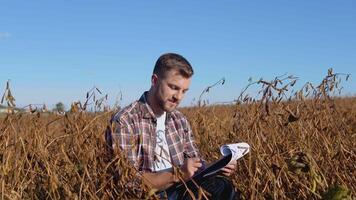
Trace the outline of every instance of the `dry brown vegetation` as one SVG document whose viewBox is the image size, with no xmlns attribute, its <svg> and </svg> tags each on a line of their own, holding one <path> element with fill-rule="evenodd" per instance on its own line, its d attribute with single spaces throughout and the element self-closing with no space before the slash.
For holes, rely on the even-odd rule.
<svg viewBox="0 0 356 200">
<path fill-rule="evenodd" d="M 255 83 L 261 85 L 261 97 L 256 100 L 242 93 L 233 105 L 200 106 L 181 109 L 190 121 L 202 156 L 209 161 L 213 161 L 220 157 L 218 148 L 221 144 L 244 141 L 251 145 L 251 152 L 238 162 L 238 169 L 232 178 L 234 184 L 242 193 L 246 199 L 330 199 L 340 197 L 351 199 L 355 196 L 356 184 L 355 164 L 356 160 L 355 144 L 356 140 L 356 98 L 340 98 L 332 97 L 332 92 L 338 89 L 339 75 L 329 70 L 328 75 L 318 87 L 307 84 L 291 96 L 285 94 L 295 83 L 294 77 L 278 78 L 268 82 L 260 80 Z M 118 151 L 113 159 L 106 150 L 104 134 L 113 111 L 97 113 L 78 112 L 68 113 L 64 116 L 20 113 L 8 115 L 0 119 L 0 198 L 5 199 L 108 199 L 112 198 L 125 199 L 152 198 L 149 188 L 142 186 L 137 180 L 137 174 Z"/>
</svg>

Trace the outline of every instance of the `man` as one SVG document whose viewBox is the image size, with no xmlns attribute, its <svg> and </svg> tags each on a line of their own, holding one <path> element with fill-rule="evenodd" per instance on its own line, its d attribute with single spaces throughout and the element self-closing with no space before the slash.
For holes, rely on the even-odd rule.
<svg viewBox="0 0 356 200">
<path fill-rule="evenodd" d="M 113 117 L 116 127 L 112 137 L 113 141 L 112 148 L 120 148 L 126 155 L 129 160 L 138 171 L 142 173 L 143 178 L 149 186 L 158 190 L 163 191 L 180 180 L 173 172 L 173 168 L 178 168 L 182 174 L 182 178 L 186 181 L 190 179 L 198 169 L 203 167 L 202 161 L 199 157 L 199 152 L 195 143 L 190 125 L 184 115 L 176 109 L 179 104 L 188 90 L 191 82 L 191 78 L 193 74 L 193 70 L 190 64 L 185 58 L 180 55 L 172 53 L 168 53 L 161 56 L 156 62 L 151 79 L 151 88 L 143 94 L 139 100 L 134 102 L 120 111 Z M 235 195 L 234 189 L 231 182 L 222 177 L 214 177 L 199 185 L 211 194 L 210 199 L 232 199 Z M 189 198 L 189 194 L 185 191 L 175 191 L 167 194 L 169 199 L 174 199 Z M 222 171 L 225 176 L 230 176 L 234 171 L 236 167 L 236 160 L 234 163 L 225 167 Z M 197 198 L 198 192 L 198 188 L 194 187 L 191 190 Z"/>
</svg>

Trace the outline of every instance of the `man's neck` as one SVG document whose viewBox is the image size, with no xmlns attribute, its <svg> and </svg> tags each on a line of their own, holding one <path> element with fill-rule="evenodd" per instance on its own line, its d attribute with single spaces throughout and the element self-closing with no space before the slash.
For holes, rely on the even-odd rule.
<svg viewBox="0 0 356 200">
<path fill-rule="evenodd" d="M 163 111 L 158 105 L 158 101 L 157 103 L 156 99 L 152 90 L 149 90 L 147 94 L 147 102 L 148 104 L 151 108 L 156 117 L 160 116 L 164 113 L 164 109 Z"/>
</svg>

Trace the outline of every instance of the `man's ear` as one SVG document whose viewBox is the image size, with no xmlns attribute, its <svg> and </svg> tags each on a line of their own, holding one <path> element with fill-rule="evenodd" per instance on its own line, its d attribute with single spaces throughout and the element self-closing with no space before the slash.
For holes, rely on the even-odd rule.
<svg viewBox="0 0 356 200">
<path fill-rule="evenodd" d="M 157 74 L 153 74 L 151 77 L 151 84 L 152 86 L 156 86 L 158 83 L 158 79 L 159 79 Z"/>
</svg>

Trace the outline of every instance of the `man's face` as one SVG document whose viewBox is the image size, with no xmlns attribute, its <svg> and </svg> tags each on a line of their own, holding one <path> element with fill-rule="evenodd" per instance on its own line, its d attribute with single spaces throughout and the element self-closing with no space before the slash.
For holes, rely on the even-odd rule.
<svg viewBox="0 0 356 200">
<path fill-rule="evenodd" d="M 188 91 L 191 80 L 191 78 L 186 78 L 181 75 L 175 70 L 171 70 L 167 72 L 166 73 L 164 77 L 158 77 L 155 73 L 152 77 L 152 82 L 156 92 L 155 93 L 156 101 L 158 105 L 159 109 L 164 110 L 162 111 L 170 112 L 174 110 L 179 104 L 184 97 L 185 93 Z"/>
</svg>

